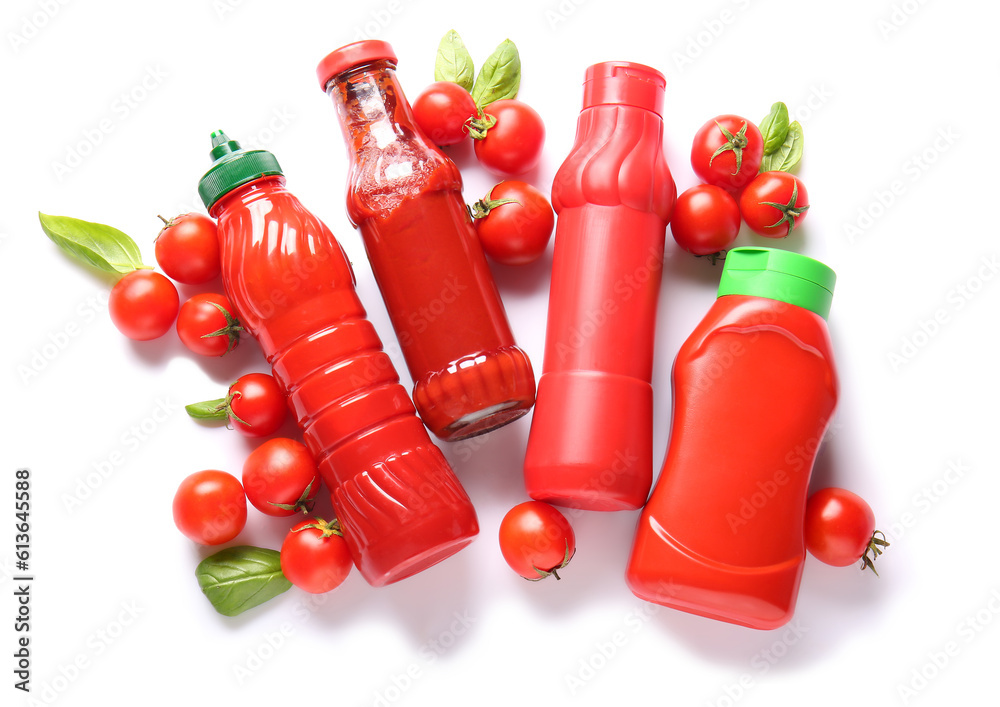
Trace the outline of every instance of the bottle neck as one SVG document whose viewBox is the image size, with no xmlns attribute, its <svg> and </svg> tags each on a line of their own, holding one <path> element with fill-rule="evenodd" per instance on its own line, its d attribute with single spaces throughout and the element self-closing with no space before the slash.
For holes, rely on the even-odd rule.
<svg viewBox="0 0 1000 707">
<path fill-rule="evenodd" d="M 209 214 L 218 220 L 224 212 L 233 207 L 239 205 L 245 206 L 262 197 L 271 196 L 288 192 L 285 188 L 285 177 L 281 175 L 268 175 L 239 186 L 227 193 L 212 206 Z"/>
<path fill-rule="evenodd" d="M 328 92 L 335 104 L 347 142 L 356 153 L 369 144 L 374 144 L 380 149 L 397 140 L 404 131 L 412 133 L 414 120 L 411 109 L 403 93 L 392 63 L 385 59 L 354 68 L 335 77 L 328 86 Z"/>
</svg>

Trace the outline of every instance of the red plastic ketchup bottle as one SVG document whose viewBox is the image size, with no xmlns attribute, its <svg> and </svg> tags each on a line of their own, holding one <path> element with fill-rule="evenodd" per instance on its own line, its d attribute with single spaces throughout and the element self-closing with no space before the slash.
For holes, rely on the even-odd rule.
<svg viewBox="0 0 1000 707">
<path fill-rule="evenodd" d="M 667 454 L 657 484 L 640 518 L 625 578 L 638 597 L 688 612 L 759 629 L 774 629 L 786 623 L 793 614 L 805 555 L 803 523 L 809 480 L 816 453 L 836 405 L 838 388 L 826 321 L 835 281 L 834 272 L 820 262 L 792 252 L 762 248 L 737 248 L 728 252 L 716 302 L 680 349 L 673 367 L 673 418 Z"/>
<path fill-rule="evenodd" d="M 355 291 L 354 273 L 342 248 L 328 228 L 285 189 L 285 179 L 273 154 L 263 150 L 244 150 L 222 132 L 212 133 L 214 163 L 200 181 L 199 192 L 210 214 L 218 220 L 224 287 L 244 327 L 256 338 L 284 391 L 328 489 L 356 565 L 369 584 L 380 586 L 402 579 L 445 559 L 471 541 L 478 531 L 476 515 L 470 500 L 439 449 L 430 440 Z"/>
<path fill-rule="evenodd" d="M 594 510 L 636 509 L 644 504 L 652 482 L 652 371 L 655 325 L 666 228 L 677 193 L 663 153 L 661 114 L 666 81 L 661 73 L 649 67 L 627 62 L 606 62 L 589 67 L 585 76 L 583 108 L 578 120 L 575 145 L 555 176 L 551 200 L 557 216 L 543 371 L 539 384 L 524 466 L 526 489 L 533 499 Z"/>
<path fill-rule="evenodd" d="M 386 42 L 370 40 L 347 45 L 326 56 L 317 69 L 319 81 L 336 105 L 351 161 L 347 200 L 348 216 L 361 233 L 368 256 L 414 384 L 413 402 L 428 428 L 442 440 L 453 441 L 483 433 L 523 416 L 534 403 L 535 381 L 527 355 L 516 346 L 501 300 L 462 194 L 462 180 L 457 166 L 419 130 L 395 74 L 396 56 Z"/>
</svg>

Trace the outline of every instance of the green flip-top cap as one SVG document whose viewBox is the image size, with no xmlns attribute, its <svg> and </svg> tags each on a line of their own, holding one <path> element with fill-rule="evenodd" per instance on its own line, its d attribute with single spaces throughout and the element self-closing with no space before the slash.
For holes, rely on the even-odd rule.
<svg viewBox="0 0 1000 707">
<path fill-rule="evenodd" d="M 210 154 L 213 160 L 213 164 L 200 180 L 198 188 L 199 194 L 207 209 L 211 209 L 214 204 L 227 193 L 244 184 L 266 175 L 282 175 L 283 173 L 274 155 L 266 150 L 244 150 L 237 141 L 229 139 L 222 130 L 211 133 L 212 147 Z"/>
<path fill-rule="evenodd" d="M 739 247 L 727 252 L 719 287 L 718 296 L 731 295 L 752 295 L 786 302 L 813 311 L 826 319 L 829 313 L 836 277 L 834 271 L 823 263 L 798 253 L 779 249 L 756 247 Z"/>
</svg>

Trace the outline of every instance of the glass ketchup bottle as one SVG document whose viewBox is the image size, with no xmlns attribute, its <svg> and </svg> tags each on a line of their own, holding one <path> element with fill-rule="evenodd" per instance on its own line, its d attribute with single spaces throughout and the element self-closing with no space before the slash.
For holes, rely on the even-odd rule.
<svg viewBox="0 0 1000 707">
<path fill-rule="evenodd" d="M 516 345 L 501 300 L 462 194 L 462 180 L 457 166 L 419 130 L 395 74 L 396 58 L 389 43 L 369 40 L 346 45 L 325 57 L 316 69 L 321 87 L 335 102 L 351 161 L 347 195 L 348 216 L 361 233 L 370 263 L 414 384 L 413 401 L 426 426 L 442 440 L 454 441 L 489 431 L 524 415 L 534 403 L 534 376 L 527 355 Z"/>
<path fill-rule="evenodd" d="M 574 146 L 553 180 L 552 201 L 557 217 L 544 358 L 524 464 L 525 483 L 530 497 L 566 506 L 608 511 L 639 508 L 646 500 L 652 481 L 652 373 L 656 318 L 666 228 L 677 192 L 663 152 L 662 108 L 666 82 L 660 71 L 632 62 L 605 62 L 588 67 Z"/>
<path fill-rule="evenodd" d="M 794 611 L 805 555 L 803 523 L 808 484 L 816 453 L 835 408 L 838 388 L 827 324 L 835 277 L 828 266 L 797 253 L 763 248 L 736 248 L 728 252 L 716 302 L 678 352 L 673 369 L 673 418 L 666 457 L 656 486 L 640 517 L 625 577 L 633 593 L 646 600 L 707 617 L 760 629 L 774 629 L 789 621 Z"/>
<path fill-rule="evenodd" d="M 199 193 L 210 213 L 218 222 L 225 289 L 245 329 L 256 338 L 281 385 L 328 488 L 356 566 L 370 584 L 380 586 L 400 580 L 438 562 L 464 547 L 479 532 L 476 515 L 470 500 L 440 450 L 430 440 L 355 291 L 354 273 L 344 252 L 330 230 L 285 188 L 285 179 L 275 157 L 265 150 L 245 150 L 220 131 L 212 134 L 212 166 L 199 182 Z"/>
</svg>

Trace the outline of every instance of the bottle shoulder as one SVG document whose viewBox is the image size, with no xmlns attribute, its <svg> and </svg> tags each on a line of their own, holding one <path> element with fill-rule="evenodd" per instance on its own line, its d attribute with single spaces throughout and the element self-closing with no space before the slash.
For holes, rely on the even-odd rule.
<svg viewBox="0 0 1000 707">
<path fill-rule="evenodd" d="M 552 202 L 557 213 L 563 209 L 593 204 L 613 206 L 622 205 L 638 210 L 657 214 L 665 223 L 669 220 L 676 195 L 676 188 L 663 151 L 663 126 L 660 117 L 649 111 L 625 105 L 602 105 L 584 109 L 578 118 L 576 138 L 570 154 L 559 168 L 553 181 Z"/>
</svg>

